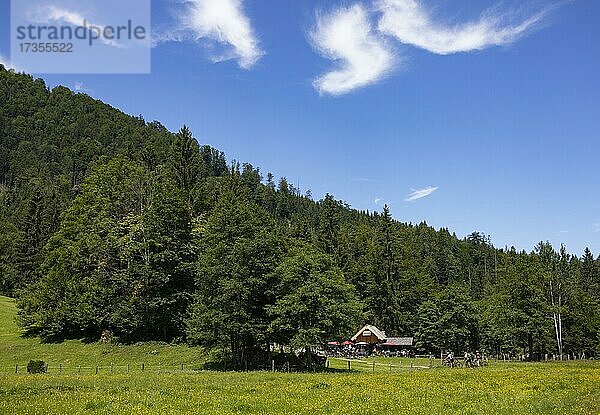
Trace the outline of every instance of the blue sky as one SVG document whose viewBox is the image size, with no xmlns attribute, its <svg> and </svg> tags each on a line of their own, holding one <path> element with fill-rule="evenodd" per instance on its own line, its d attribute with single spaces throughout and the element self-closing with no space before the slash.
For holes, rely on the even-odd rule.
<svg viewBox="0 0 600 415">
<path fill-rule="evenodd" d="M 566 244 L 570 251 L 579 254 L 588 245 L 596 255 L 600 253 L 600 192 L 594 187 L 599 180 L 600 60 L 600 3 L 592 1 L 478 1 L 406 0 L 344 1 L 216 0 L 230 4 L 230 10 L 210 10 L 211 0 L 195 0 L 186 21 L 173 12 L 187 6 L 170 0 L 153 0 L 153 26 L 160 40 L 152 51 L 152 73 L 148 75 L 42 75 L 50 86 L 61 84 L 77 89 L 134 115 L 159 120 L 173 131 L 187 123 L 199 141 L 224 150 L 229 158 L 249 162 L 312 191 L 316 199 L 329 192 L 358 209 L 380 210 L 388 202 L 395 218 L 407 222 L 425 221 L 436 227 L 447 227 L 461 237 L 475 230 L 489 234 L 496 246 L 512 245 L 529 250 L 540 240 Z M 9 56 L 8 7 L 3 2 L 0 56 Z M 214 28 L 220 29 L 221 38 L 216 39 Z"/>
</svg>

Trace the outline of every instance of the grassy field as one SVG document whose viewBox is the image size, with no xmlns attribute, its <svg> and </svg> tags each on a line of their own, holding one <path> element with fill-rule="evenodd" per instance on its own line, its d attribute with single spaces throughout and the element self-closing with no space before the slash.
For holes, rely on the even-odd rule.
<svg viewBox="0 0 600 415">
<path fill-rule="evenodd" d="M 41 345 L 37 339 L 22 339 L 13 321 L 15 310 L 11 299 L 0 298 L 0 413 L 17 414 L 137 413 L 276 414 L 449 414 L 600 414 L 600 364 L 589 362 L 547 363 L 541 364 L 499 363 L 479 370 L 438 368 L 426 369 L 410 368 L 410 360 L 393 360 L 391 371 L 388 359 L 376 359 L 373 373 L 373 361 L 353 362 L 352 373 L 295 374 L 262 372 L 248 373 L 224 373 L 190 370 L 202 366 L 206 359 L 201 350 L 187 347 L 152 344 L 122 347 L 69 341 L 62 344 Z M 53 368 L 63 365 L 63 375 L 55 371 L 46 375 L 14 374 L 15 365 L 25 365 L 30 358 L 47 360 Z M 94 372 L 78 374 L 74 368 L 80 364 L 89 367 L 102 366 L 99 375 Z M 346 361 L 334 360 L 330 362 L 332 368 L 347 369 Z M 143 372 L 136 367 L 143 361 L 151 368 Z M 130 374 L 116 368 L 131 364 Z M 412 361 L 415 366 L 427 366 L 429 361 Z M 108 367 L 112 362 L 115 373 L 110 373 Z M 184 371 L 177 365 L 186 363 Z"/>
<path fill-rule="evenodd" d="M 174 346 L 162 343 L 147 343 L 139 345 L 121 346 L 93 343 L 86 344 L 80 340 L 68 340 L 59 344 L 41 344 L 39 338 L 22 338 L 15 320 L 17 311 L 13 300 L 0 296 L 0 373 L 14 373 L 16 365 L 20 366 L 23 371 L 30 359 L 43 360 L 49 364 L 51 370 L 62 364 L 65 370 L 77 371 L 77 366 L 83 366 L 82 371 L 95 371 L 95 366 L 106 367 L 113 365 L 117 369 L 123 370 L 128 363 L 132 369 L 140 367 L 143 362 L 149 368 L 161 366 L 162 368 L 173 367 L 178 367 L 182 364 L 189 369 L 201 369 L 206 362 L 206 355 L 202 349 L 183 346 Z"/>
</svg>

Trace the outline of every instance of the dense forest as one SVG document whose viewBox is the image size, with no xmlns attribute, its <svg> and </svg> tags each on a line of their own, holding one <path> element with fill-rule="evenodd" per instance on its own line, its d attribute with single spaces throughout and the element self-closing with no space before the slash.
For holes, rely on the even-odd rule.
<svg viewBox="0 0 600 415">
<path fill-rule="evenodd" d="M 461 240 L 447 229 L 433 229 L 425 223 L 407 225 L 392 218 L 387 207 L 381 212 L 356 211 L 329 194 L 317 202 L 282 178 L 278 180 L 248 163 L 228 162 L 221 151 L 198 143 L 186 126 L 174 134 L 159 123 L 129 116 L 103 103 L 63 87 L 48 89 L 43 80 L 0 67 L 0 293 L 18 298 L 20 321 L 26 333 L 50 340 L 74 337 L 97 339 L 104 335 L 122 342 L 153 340 L 188 343 L 222 351 L 240 367 L 273 343 L 312 348 L 328 340 L 342 340 L 368 321 L 392 335 L 414 335 L 418 351 L 482 349 L 491 354 L 525 354 L 538 359 L 546 353 L 600 355 L 600 262 L 588 249 L 580 257 L 542 242 L 529 252 L 495 248 L 488 237 L 476 232 Z"/>
</svg>

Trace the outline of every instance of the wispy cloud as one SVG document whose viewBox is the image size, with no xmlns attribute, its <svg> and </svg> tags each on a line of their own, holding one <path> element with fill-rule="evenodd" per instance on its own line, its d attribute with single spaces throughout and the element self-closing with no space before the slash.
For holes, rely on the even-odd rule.
<svg viewBox="0 0 600 415">
<path fill-rule="evenodd" d="M 73 89 L 75 92 L 80 93 L 89 94 L 93 93 L 93 90 L 87 88 L 84 83 L 80 81 L 76 81 L 74 84 Z"/>
<path fill-rule="evenodd" d="M 376 197 L 373 202 L 376 206 L 385 206 L 387 205 L 389 207 L 393 205 L 396 202 L 390 201 L 381 197 Z"/>
<path fill-rule="evenodd" d="M 507 45 L 514 42 L 540 24 L 548 13 L 549 9 L 527 16 L 520 16 L 515 12 L 498 13 L 497 8 L 488 10 L 476 21 L 451 25 L 445 25 L 435 22 L 430 11 L 425 8 L 422 3 L 416 0 L 377 0 L 377 8 L 382 14 L 379 24 L 379 31 L 394 36 L 402 43 L 412 45 L 440 55 L 480 50 L 493 46 Z"/>
<path fill-rule="evenodd" d="M 323 56 L 339 63 L 339 68 L 317 78 L 314 82 L 314 87 L 322 94 L 341 95 L 360 87 L 363 87 L 381 80 L 393 67 L 394 55 L 384 40 L 372 29 L 368 12 L 359 3 L 349 7 L 341 7 L 326 14 L 318 13 L 315 28 L 308 34 L 316 50 Z"/>
<path fill-rule="evenodd" d="M 439 187 L 432 187 L 430 186 L 423 189 L 417 190 L 413 190 L 413 192 L 409 194 L 405 200 L 405 201 L 410 202 L 418 200 L 425 197 L 429 196 L 433 193 L 439 189 Z"/>
<path fill-rule="evenodd" d="M 71 11 L 54 6 L 45 6 L 35 11 L 31 16 L 29 17 L 38 22 L 64 21 L 70 24 L 79 26 L 83 24 L 87 19 L 77 12 Z"/>
<path fill-rule="evenodd" d="M 214 63 L 233 59 L 237 59 L 240 67 L 248 69 L 255 65 L 260 58 L 265 54 L 261 47 L 250 20 L 244 12 L 243 5 L 243 0 L 191 0 L 185 3 L 185 9 L 178 14 L 179 25 L 175 30 L 160 34 L 154 34 L 153 39 L 154 44 L 173 41 L 193 40 L 199 42 L 211 41 L 226 46 L 225 51 L 212 57 Z"/>
<path fill-rule="evenodd" d="M 85 26 L 89 27 L 93 26 L 102 32 L 105 26 L 104 25 L 94 21 L 93 16 L 85 16 L 75 11 L 69 10 L 51 5 L 29 11 L 28 20 L 39 23 L 63 22 L 75 26 Z M 100 41 L 107 45 L 118 48 L 123 48 L 126 46 L 112 39 L 107 39 L 103 36 L 101 36 Z"/>
<path fill-rule="evenodd" d="M 597 221 L 593 224 L 593 228 L 594 232 L 600 232 L 600 220 L 598 221 Z"/>
</svg>

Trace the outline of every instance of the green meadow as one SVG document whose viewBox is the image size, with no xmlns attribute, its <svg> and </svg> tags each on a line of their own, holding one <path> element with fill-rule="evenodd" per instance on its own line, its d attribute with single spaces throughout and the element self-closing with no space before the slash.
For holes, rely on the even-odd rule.
<svg viewBox="0 0 600 415">
<path fill-rule="evenodd" d="M 347 371 L 347 361 L 330 360 L 331 371 L 326 373 L 216 372 L 202 370 L 210 359 L 202 349 L 155 343 L 126 346 L 108 345 L 71 340 L 58 344 L 41 344 L 37 338 L 22 338 L 15 322 L 16 309 L 12 300 L 0 296 L 0 414 L 75 414 L 92 413 L 161 414 L 165 413 L 216 414 L 449 414 L 600 414 L 600 364 L 595 362 L 574 362 L 529 364 L 493 362 L 487 369 L 451 369 L 439 367 L 439 361 L 433 361 L 434 368 L 420 368 L 429 366 L 429 360 L 389 359 L 353 361 L 351 373 Z M 30 359 L 44 359 L 50 366 L 50 373 L 43 375 L 27 375 L 24 368 Z"/>
</svg>

